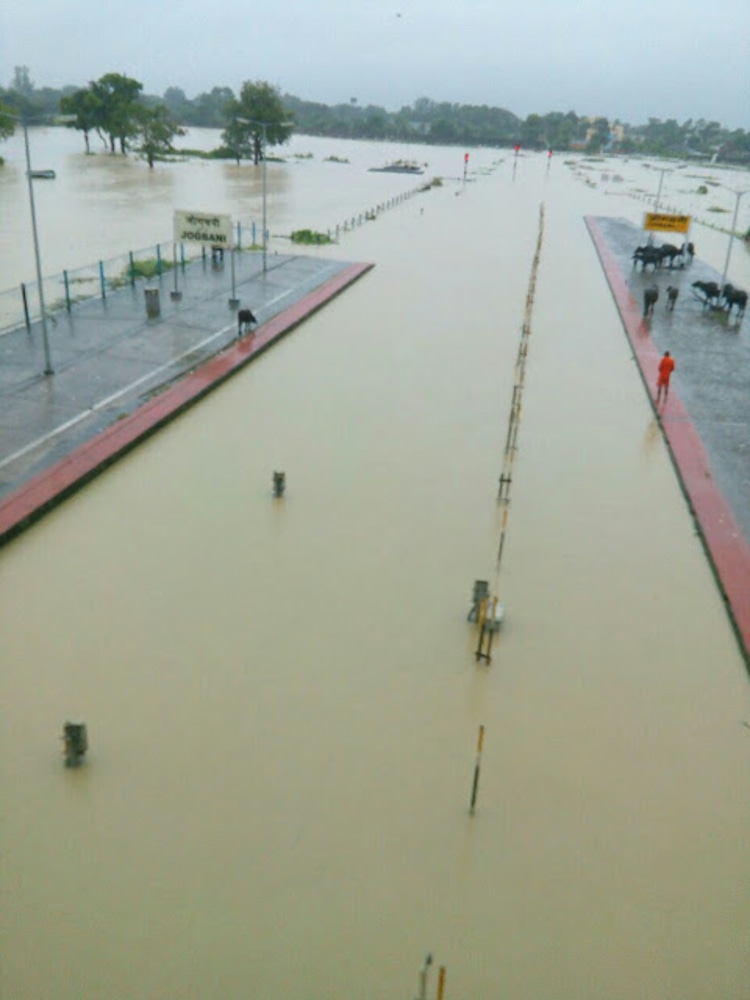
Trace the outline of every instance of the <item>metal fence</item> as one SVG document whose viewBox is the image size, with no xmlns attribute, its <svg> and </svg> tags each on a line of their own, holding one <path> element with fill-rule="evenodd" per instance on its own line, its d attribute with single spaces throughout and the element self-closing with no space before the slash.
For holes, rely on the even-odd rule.
<svg viewBox="0 0 750 1000">
<path fill-rule="evenodd" d="M 126 285 L 135 286 L 137 282 L 151 279 L 206 255 L 206 247 L 192 244 L 175 244 L 171 239 L 141 250 L 128 252 L 112 258 L 43 278 L 43 291 L 46 315 L 53 317 L 56 312 L 73 310 L 74 304 L 97 297 L 105 299 L 109 293 Z M 41 317 L 38 282 L 32 281 L 0 293 L 0 334 L 24 326 L 28 328 Z M 441 182 L 434 178 L 350 218 L 325 233 L 332 242 L 338 242 L 342 234 L 375 219 L 384 211 L 392 209 Z M 235 244 L 238 250 L 261 250 L 263 243 L 262 227 L 252 220 L 235 222 Z M 266 244 L 271 239 L 266 229 Z"/>
<path fill-rule="evenodd" d="M 134 286 L 140 280 L 147 280 L 206 255 L 206 247 L 166 241 L 144 249 L 132 251 L 82 267 L 66 270 L 59 274 L 43 277 L 43 291 L 46 314 L 52 316 L 57 312 L 72 310 L 76 303 L 96 298 L 106 298 L 108 294 L 126 285 Z M 32 281 L 0 293 L 0 334 L 25 325 L 28 329 L 41 315 L 38 282 Z M 259 250 L 262 242 L 261 228 L 253 221 L 236 223 L 235 239 L 237 248 Z"/>
</svg>

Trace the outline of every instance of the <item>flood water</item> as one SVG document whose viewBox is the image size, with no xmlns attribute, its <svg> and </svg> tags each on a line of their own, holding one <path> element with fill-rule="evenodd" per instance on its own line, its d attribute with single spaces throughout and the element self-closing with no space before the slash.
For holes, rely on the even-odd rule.
<svg viewBox="0 0 750 1000">
<path fill-rule="evenodd" d="M 377 263 L 372 272 L 236 378 L 0 552 L 0 661 L 2 665 L 2 996 L 19 1000 L 91 998 L 414 998 L 424 956 L 447 969 L 446 997 L 531 1000 L 745 1000 L 750 992 L 747 946 L 750 701 L 744 665 L 657 427 L 582 216 L 596 213 L 641 218 L 637 187 L 655 191 L 658 175 L 639 161 L 614 166 L 523 156 L 474 150 L 472 183 L 449 181 L 346 235 L 328 255 Z M 147 168 L 70 154 L 101 179 L 80 181 L 98 207 L 96 225 L 81 207 L 81 230 L 102 241 L 66 244 L 70 266 L 168 236 L 173 207 L 234 208 L 233 167 L 206 163 Z M 316 158 L 269 167 L 271 229 L 327 228 L 380 199 L 414 187 L 416 179 L 365 172 L 397 154 L 430 161 L 428 175 L 461 176 L 463 152 L 297 138 L 293 148 Z M 496 497 L 540 203 L 545 202 L 545 226 L 504 555 L 497 586 L 508 613 L 488 667 L 475 662 L 476 631 L 466 621 L 474 579 L 492 580 L 502 520 Z M 64 770 L 56 741 L 66 717 L 87 721 L 91 748 L 84 768 Z M 67 266 L 61 249 L 71 210 L 48 195 L 44 256 L 47 271 Z M 700 257 L 722 269 L 728 237 L 700 226 L 692 232 Z M 476 815 L 467 813 L 480 724 L 486 728 Z M 736 244 L 729 276 L 748 287 L 748 254 Z M 273 469 L 287 473 L 287 495 L 280 503 L 269 496 Z M 9 202 L 4 179 L 2 211 L 23 232 L 22 203 Z M 624 176 L 616 188 L 585 172 L 584 166 Z M 161 197 L 166 209 L 158 228 L 150 207 Z M 258 195 L 249 189 L 240 215 L 251 214 Z M 324 163 L 327 155 L 348 156 L 350 165 Z M 41 166 L 54 166 L 55 137 Z"/>
</svg>

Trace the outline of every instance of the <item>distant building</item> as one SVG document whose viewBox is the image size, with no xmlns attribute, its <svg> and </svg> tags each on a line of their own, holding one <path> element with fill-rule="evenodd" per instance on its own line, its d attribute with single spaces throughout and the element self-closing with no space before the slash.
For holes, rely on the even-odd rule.
<svg viewBox="0 0 750 1000">
<path fill-rule="evenodd" d="M 572 150 L 582 151 L 586 149 L 588 145 L 595 133 L 595 122 L 605 116 L 586 116 L 583 120 L 590 123 L 584 139 L 571 141 L 568 147 Z M 609 131 L 609 138 L 603 149 L 608 150 L 615 144 L 622 142 L 624 138 L 625 126 L 621 124 L 614 124 L 608 121 Z"/>
<path fill-rule="evenodd" d="M 612 124 L 610 121 L 609 126 L 610 143 L 615 142 L 622 142 L 624 138 L 624 126 L 621 124 Z M 592 125 L 587 129 L 585 141 L 587 144 L 594 134 L 595 130 L 594 126 Z M 587 122 L 593 119 L 587 118 Z"/>
</svg>

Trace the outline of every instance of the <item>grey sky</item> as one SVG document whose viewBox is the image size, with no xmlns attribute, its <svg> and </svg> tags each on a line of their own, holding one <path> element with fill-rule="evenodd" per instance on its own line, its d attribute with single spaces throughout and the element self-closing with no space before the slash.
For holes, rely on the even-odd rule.
<svg viewBox="0 0 750 1000">
<path fill-rule="evenodd" d="M 168 85 L 181 87 L 189 98 L 218 84 L 238 90 L 244 80 L 264 79 L 301 98 L 331 104 L 356 99 L 394 110 L 424 95 L 435 100 L 506 107 L 519 116 L 556 110 L 606 115 L 636 124 L 648 118 L 710 118 L 730 127 L 750 128 L 750 2 L 746 0 L 461 0 L 132 0 L 117 4 L 99 0 L 5 0 L 0 9 L 0 85 L 9 85 L 15 65 L 27 65 L 36 86 L 83 85 L 109 71 L 123 72 L 141 81 L 147 93 L 162 94 Z"/>
</svg>

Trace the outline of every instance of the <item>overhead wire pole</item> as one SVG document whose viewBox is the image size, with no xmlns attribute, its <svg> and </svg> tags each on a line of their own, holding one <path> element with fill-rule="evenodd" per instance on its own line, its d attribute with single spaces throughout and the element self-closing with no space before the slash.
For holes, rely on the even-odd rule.
<svg viewBox="0 0 750 1000">
<path fill-rule="evenodd" d="M 664 177 L 665 172 L 672 172 L 672 168 L 656 168 L 660 173 L 660 179 L 656 196 L 654 208 L 654 214 L 658 213 Z"/>
<path fill-rule="evenodd" d="M 262 271 L 265 275 L 267 271 L 267 241 L 268 237 L 267 230 L 267 141 L 266 124 L 258 122 L 262 129 L 262 214 L 263 240 L 262 263 Z"/>
<path fill-rule="evenodd" d="M 272 123 L 240 117 L 235 120 L 241 124 L 247 124 L 259 126 L 262 131 L 262 227 L 263 231 L 262 252 L 262 271 L 265 275 L 267 269 L 267 247 L 268 243 L 267 224 L 267 168 L 266 164 L 267 154 L 267 126 Z M 294 124 L 289 121 L 284 121 L 277 124 L 284 126 Z"/>
<path fill-rule="evenodd" d="M 738 217 L 740 201 L 742 196 L 748 193 L 748 190 L 739 191 L 732 189 L 727 189 L 735 193 L 736 201 L 732 224 L 730 228 L 729 241 L 724 269 L 720 285 L 723 290 L 726 282 L 733 244 L 735 236 L 735 229 Z"/>
<path fill-rule="evenodd" d="M 30 153 L 27 124 L 25 119 L 20 119 L 24 135 L 25 153 L 33 238 L 39 300 L 41 315 L 41 324 L 45 363 L 44 374 L 49 375 L 55 374 L 52 366 L 43 289 L 43 281 L 37 227 Z"/>
<path fill-rule="evenodd" d="M 658 213 L 661 197 L 664 176 L 666 172 L 671 172 L 672 168 L 666 167 L 668 168 L 656 168 L 660 174 L 660 180 L 658 186 L 653 209 L 654 214 Z M 653 245 L 654 239 L 654 235 L 652 231 L 649 235 L 647 242 L 649 246 Z"/>
<path fill-rule="evenodd" d="M 260 127 L 262 132 L 262 271 L 264 275 L 267 270 L 267 179 L 266 162 L 267 134 L 266 129 L 268 123 L 257 120 L 240 117 L 235 120 L 240 124 L 254 125 Z"/>
</svg>

